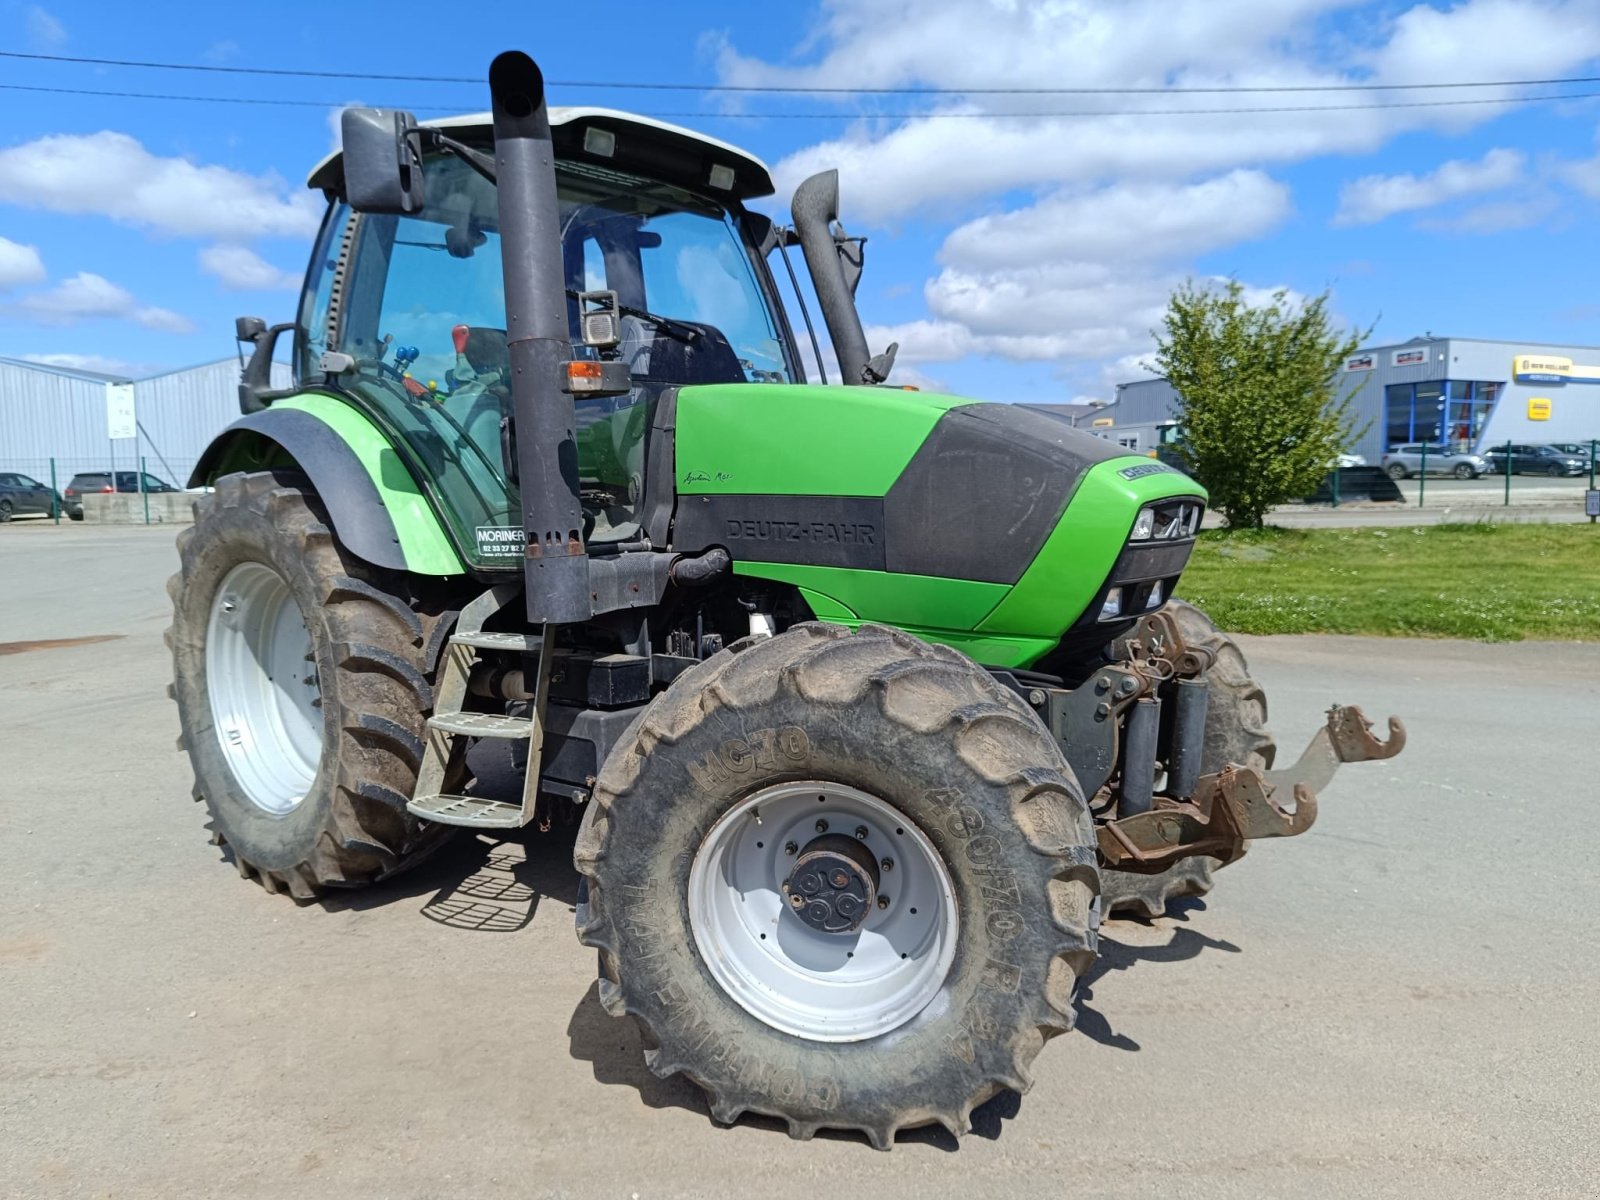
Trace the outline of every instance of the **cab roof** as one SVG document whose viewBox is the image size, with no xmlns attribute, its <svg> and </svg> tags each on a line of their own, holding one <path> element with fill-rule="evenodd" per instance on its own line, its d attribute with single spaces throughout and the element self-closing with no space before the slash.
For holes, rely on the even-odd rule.
<svg viewBox="0 0 1600 1200">
<path fill-rule="evenodd" d="M 775 191 L 770 171 L 763 161 L 732 145 L 682 127 L 650 118 L 607 108 L 551 106 L 548 111 L 558 159 L 584 161 L 623 168 L 710 194 L 720 193 L 741 200 L 770 195 Z M 485 145 L 492 144 L 492 114 L 484 112 L 419 121 L 421 127 L 446 131 L 460 141 Z M 321 160 L 308 175 L 307 187 L 337 194 L 343 191 L 342 151 L 335 151 Z M 591 128 L 614 135 L 614 154 L 596 154 L 589 148 Z M 718 186 L 711 175 L 715 166 L 732 170 L 732 186 Z"/>
</svg>

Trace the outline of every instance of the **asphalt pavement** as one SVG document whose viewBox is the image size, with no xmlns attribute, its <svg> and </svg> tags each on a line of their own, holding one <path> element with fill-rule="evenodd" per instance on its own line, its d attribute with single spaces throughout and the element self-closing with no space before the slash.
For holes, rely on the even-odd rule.
<svg viewBox="0 0 1600 1200">
<path fill-rule="evenodd" d="M 1082 995 L 1078 1031 L 1044 1048 L 1030 1093 L 991 1100 L 959 1145 L 941 1130 L 910 1133 L 885 1154 L 848 1135 L 794 1143 L 767 1120 L 715 1127 L 692 1084 L 650 1077 L 631 1027 L 604 1014 L 594 997 L 594 957 L 573 939 L 570 834 L 463 840 L 418 870 L 377 889 L 301 906 L 241 879 L 206 838 L 181 755 L 163 645 L 172 529 L 0 528 L 0 717 L 6 731 L 0 811 L 0 1196 L 157 1197 L 837 1196 L 1558 1197 L 1598 1194 L 1600 943 L 1592 931 L 1600 885 L 1585 814 L 1595 799 L 1600 647 L 1311 637 L 1244 640 L 1288 760 L 1334 700 L 1406 717 L 1412 744 L 1397 760 L 1351 767 L 1326 791 L 1318 824 L 1302 839 L 1258 846 L 1207 897 L 1157 921 L 1108 924 L 1103 957 Z"/>
</svg>

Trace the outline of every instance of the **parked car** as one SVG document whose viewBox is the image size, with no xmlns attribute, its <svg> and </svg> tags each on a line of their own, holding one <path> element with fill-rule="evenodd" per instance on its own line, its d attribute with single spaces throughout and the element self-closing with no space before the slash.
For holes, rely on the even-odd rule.
<svg viewBox="0 0 1600 1200">
<path fill-rule="evenodd" d="M 10 521 L 14 515 L 35 514 L 52 515 L 53 505 L 60 502 L 60 497 L 48 486 L 26 475 L 18 473 L 0 473 L 0 523 Z"/>
<path fill-rule="evenodd" d="M 1591 445 L 1588 441 L 1579 443 L 1548 443 L 1549 446 L 1566 454 L 1581 458 L 1588 462 L 1591 452 Z"/>
<path fill-rule="evenodd" d="M 1584 475 L 1589 468 L 1588 457 L 1569 453 L 1548 445 L 1511 444 L 1511 472 L 1547 475 L 1553 477 Z M 1487 449 L 1486 455 L 1496 473 L 1506 472 L 1506 446 Z"/>
<path fill-rule="evenodd" d="M 1473 479 L 1494 469 L 1486 456 L 1429 444 L 1426 448 L 1426 469 L 1428 473 L 1450 475 L 1462 479 Z M 1415 443 L 1393 447 L 1382 457 L 1381 466 L 1391 478 L 1397 480 L 1409 478 L 1422 472 L 1424 463 L 1423 444 Z"/>
<path fill-rule="evenodd" d="M 71 519 L 83 520 L 83 495 L 91 493 L 135 493 L 142 490 L 148 493 L 176 492 L 181 490 L 147 472 L 143 474 L 143 486 L 141 490 L 139 471 L 116 471 L 114 487 L 111 471 L 81 472 L 73 476 L 63 494 L 64 510 Z"/>
</svg>

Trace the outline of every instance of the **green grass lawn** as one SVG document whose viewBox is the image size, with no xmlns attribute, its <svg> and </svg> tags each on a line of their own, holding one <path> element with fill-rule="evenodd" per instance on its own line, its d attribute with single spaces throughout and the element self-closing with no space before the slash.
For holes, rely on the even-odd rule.
<svg viewBox="0 0 1600 1200">
<path fill-rule="evenodd" d="M 1495 641 L 1530 639 L 1600 641 L 1600 527 L 1589 525 L 1497 524 L 1483 523 L 1382 529 L 1220 531 L 1203 533 L 1176 592 L 1203 608 L 1222 629 L 1253 634 L 1329 633 L 1462 638 Z"/>
</svg>

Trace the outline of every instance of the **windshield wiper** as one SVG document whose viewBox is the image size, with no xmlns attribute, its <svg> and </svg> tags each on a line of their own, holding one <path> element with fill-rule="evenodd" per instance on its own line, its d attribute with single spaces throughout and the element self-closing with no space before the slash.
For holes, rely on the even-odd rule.
<svg viewBox="0 0 1600 1200">
<path fill-rule="evenodd" d="M 423 128 L 422 132 L 426 141 L 433 147 L 445 150 L 453 154 L 491 183 L 497 183 L 496 167 L 492 155 L 468 146 L 436 130 Z"/>
</svg>

